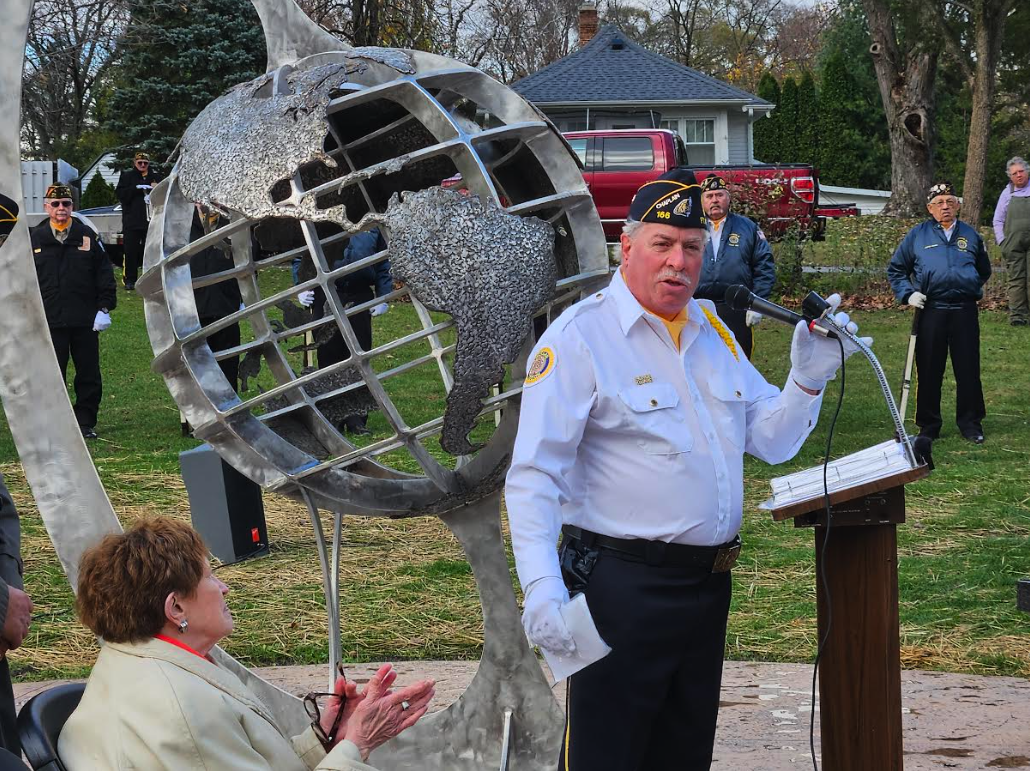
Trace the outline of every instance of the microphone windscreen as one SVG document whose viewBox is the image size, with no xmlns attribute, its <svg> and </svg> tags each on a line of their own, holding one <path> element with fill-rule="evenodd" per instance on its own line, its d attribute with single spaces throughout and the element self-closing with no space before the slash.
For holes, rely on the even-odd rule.
<svg viewBox="0 0 1030 771">
<path fill-rule="evenodd" d="M 733 285 L 728 287 L 725 294 L 725 302 L 734 310 L 746 310 L 750 307 L 751 301 L 751 292 L 745 285 Z"/>
</svg>

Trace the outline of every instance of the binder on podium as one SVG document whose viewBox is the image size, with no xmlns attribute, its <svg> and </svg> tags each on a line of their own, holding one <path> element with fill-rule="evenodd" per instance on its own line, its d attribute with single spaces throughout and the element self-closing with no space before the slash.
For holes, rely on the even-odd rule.
<svg viewBox="0 0 1030 771">
<path fill-rule="evenodd" d="M 817 608 L 819 640 L 830 630 L 820 659 L 819 692 L 822 768 L 826 771 L 903 771 L 896 527 L 905 521 L 905 484 L 928 476 L 929 467 L 915 464 L 909 442 L 891 440 L 831 462 L 824 471 L 830 500 L 832 535 L 828 540 L 823 465 L 772 480 L 773 496 L 759 506 L 778 521 L 793 519 L 796 527 L 814 527 L 817 577 L 825 571 L 827 587 L 817 578 Z M 832 626 L 828 614 L 832 597 Z"/>
</svg>

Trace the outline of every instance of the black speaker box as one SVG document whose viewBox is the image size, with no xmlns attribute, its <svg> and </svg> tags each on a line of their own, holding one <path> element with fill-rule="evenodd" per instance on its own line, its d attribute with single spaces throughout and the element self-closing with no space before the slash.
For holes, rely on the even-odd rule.
<svg viewBox="0 0 1030 771">
<path fill-rule="evenodd" d="M 180 465 L 190 504 L 192 524 L 204 540 L 212 554 L 225 564 L 268 553 L 268 537 L 264 513 L 261 488 L 227 463 L 207 444 L 180 454 Z"/>
</svg>

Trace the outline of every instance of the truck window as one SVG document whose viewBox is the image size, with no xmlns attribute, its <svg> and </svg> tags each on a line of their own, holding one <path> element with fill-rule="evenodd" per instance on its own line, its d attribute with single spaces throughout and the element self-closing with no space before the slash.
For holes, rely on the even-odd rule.
<svg viewBox="0 0 1030 771">
<path fill-rule="evenodd" d="M 676 166 L 684 166 L 688 165 L 688 157 L 685 145 L 681 137 L 677 133 L 675 140 Z"/>
<path fill-rule="evenodd" d="M 606 137 L 603 142 L 603 149 L 602 170 L 622 172 L 627 171 L 643 171 L 652 169 L 654 165 L 654 156 L 650 137 Z"/>
<path fill-rule="evenodd" d="M 587 150 L 587 141 L 586 137 L 581 139 L 568 139 L 569 144 L 578 157 L 585 168 L 587 164 L 586 152 Z"/>
</svg>

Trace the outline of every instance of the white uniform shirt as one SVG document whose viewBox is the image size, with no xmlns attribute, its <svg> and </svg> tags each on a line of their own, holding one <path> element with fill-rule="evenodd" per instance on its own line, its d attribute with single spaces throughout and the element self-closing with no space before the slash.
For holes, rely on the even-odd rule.
<svg viewBox="0 0 1030 771">
<path fill-rule="evenodd" d="M 694 299 L 687 304 L 688 319 L 677 351 L 665 326 L 638 303 L 617 271 L 608 289 L 582 301 L 560 315 L 539 341 L 523 395 L 519 427 L 506 484 L 506 500 L 519 577 L 523 587 L 544 576 L 561 576 L 555 547 L 562 522 L 616 538 L 636 538 L 699 545 L 718 545 L 733 539 L 740 529 L 743 503 L 743 452 L 776 464 L 794 457 L 817 420 L 822 397 L 804 393 L 790 378 L 784 392 L 767 383 L 737 347 L 737 358 Z M 701 300 L 713 315 L 714 304 Z"/>
</svg>

